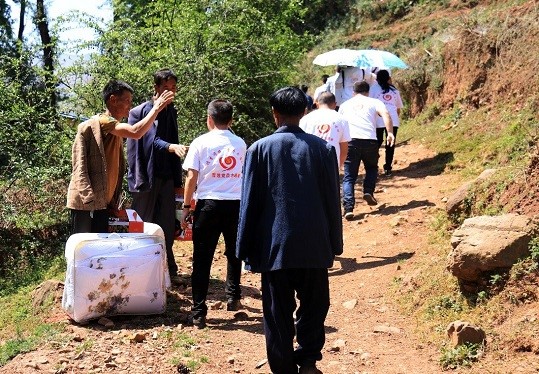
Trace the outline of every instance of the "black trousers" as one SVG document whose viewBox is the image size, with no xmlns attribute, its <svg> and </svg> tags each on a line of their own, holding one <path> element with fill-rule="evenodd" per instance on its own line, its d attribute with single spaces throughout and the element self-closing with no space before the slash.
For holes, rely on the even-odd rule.
<svg viewBox="0 0 539 374">
<path fill-rule="evenodd" d="M 146 192 L 136 192 L 132 193 L 133 199 L 132 208 L 139 214 L 143 221 L 157 224 L 163 229 L 165 240 L 167 256 L 167 263 L 170 275 L 173 276 L 177 275 L 178 269 L 172 248 L 174 242 L 175 220 L 176 209 L 174 183 L 173 179 L 164 179 L 156 177 L 153 182 L 152 189 Z"/>
<path fill-rule="evenodd" d="M 298 373 L 298 366 L 311 365 L 322 358 L 321 351 L 325 341 L 324 323 L 330 306 L 328 273 L 327 269 L 284 269 L 262 273 L 262 296 L 267 355 L 270 368 L 274 374 L 285 374 Z M 295 295 L 299 301 L 299 307 L 296 312 L 296 322 L 295 327 L 293 314 L 296 309 L 296 302 Z M 298 345 L 296 349 L 292 346 L 295 334 Z"/>
<path fill-rule="evenodd" d="M 392 171 L 392 165 L 393 161 L 396 142 L 397 133 L 398 131 L 398 127 L 394 127 L 393 132 L 395 139 L 395 143 L 392 147 L 385 144 L 385 162 L 384 167 L 383 165 L 384 170 Z M 384 142 L 384 133 L 387 140 L 387 131 L 384 126 L 384 128 L 377 128 L 377 139 L 380 148 Z"/>
<path fill-rule="evenodd" d="M 82 233 L 108 233 L 108 227 L 109 213 L 108 209 L 99 210 L 91 211 L 77 210 L 71 209 L 71 234 Z"/>
<path fill-rule="evenodd" d="M 193 317 L 198 318 L 207 314 L 206 300 L 208 291 L 211 266 L 219 237 L 223 234 L 225 245 L 225 255 L 227 259 L 227 269 L 225 290 L 227 299 L 241 299 L 240 283 L 241 271 L 241 261 L 235 257 L 240 200 L 214 200 L 208 199 L 197 201 L 193 219 L 193 266 L 191 279 L 193 303 L 192 312 Z"/>
</svg>

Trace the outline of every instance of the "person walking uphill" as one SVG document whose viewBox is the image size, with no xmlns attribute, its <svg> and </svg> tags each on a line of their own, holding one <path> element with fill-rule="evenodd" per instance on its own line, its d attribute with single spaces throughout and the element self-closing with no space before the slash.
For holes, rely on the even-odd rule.
<svg viewBox="0 0 539 374">
<path fill-rule="evenodd" d="M 239 310 L 241 293 L 240 285 L 241 269 L 241 261 L 235 257 L 240 202 L 242 169 L 245 157 L 246 145 L 242 139 L 231 132 L 229 128 L 232 122 L 233 107 L 230 102 L 223 100 L 213 100 L 208 106 L 207 125 L 209 132 L 196 138 L 191 144 L 183 165 L 187 173 L 184 195 L 184 202 L 192 201 L 195 188 L 197 202 L 194 212 L 193 235 L 193 267 L 191 279 L 193 303 L 191 319 L 195 326 L 201 328 L 205 326 L 207 312 L 206 299 L 208 290 L 211 266 L 219 236 L 223 234 L 225 245 L 225 255 L 227 259 L 226 291 L 228 311 Z M 186 217 L 192 207 L 183 203 L 183 216 Z M 187 222 L 183 219 L 181 227 L 186 228 Z"/>
<path fill-rule="evenodd" d="M 364 81 L 354 83 L 354 90 L 355 96 L 341 105 L 339 112 L 348 120 L 350 132 L 352 139 L 349 143 L 348 154 L 344 166 L 343 189 L 343 204 L 345 212 L 345 219 L 350 220 L 354 218 L 353 211 L 355 204 L 354 186 L 357 179 L 360 164 L 363 160 L 365 171 L 365 177 L 363 183 L 363 199 L 370 205 L 376 205 L 377 201 L 374 196 L 378 172 L 379 149 L 376 131 L 377 115 L 382 117 L 388 133 L 387 138 L 387 143 L 393 146 L 394 140 L 391 118 L 383 102 L 379 100 L 368 97 L 369 91 L 369 84 Z"/>
<path fill-rule="evenodd" d="M 175 93 L 168 91 L 162 91 L 151 110 L 133 126 L 119 121 L 127 116 L 131 107 L 133 90 L 127 83 L 119 80 L 110 80 L 105 86 L 102 92 L 102 96 L 107 110 L 102 114 L 94 116 L 79 125 L 72 149 L 72 173 L 67 195 L 67 207 L 71 209 L 71 234 L 89 232 L 108 232 L 109 209 L 118 210 L 123 177 L 125 170 L 125 161 L 122 138 L 140 138 L 151 126 L 156 117 L 173 99 Z"/>
<path fill-rule="evenodd" d="M 399 91 L 391 83 L 391 79 L 388 70 L 380 70 L 377 76 L 376 81 L 370 88 L 369 96 L 381 100 L 385 105 L 391 117 L 393 125 L 393 134 L 396 140 L 398 130 L 400 121 L 399 120 L 400 113 L 403 103 Z M 392 176 L 392 166 L 395 148 L 395 144 L 389 145 L 386 142 L 385 149 L 385 163 L 383 167 L 386 176 Z M 383 146 L 384 132 L 387 139 L 387 134 L 382 117 L 377 117 L 377 135 L 379 147 Z"/>
<path fill-rule="evenodd" d="M 293 87 L 286 87 L 272 93 L 270 101 L 275 122 L 278 128 L 275 133 L 257 141 L 247 151 L 243 179 L 236 253 L 238 258 L 245 261 L 246 267 L 252 271 L 261 273 L 262 299 L 267 356 L 271 371 L 276 374 L 299 373 L 303 374 L 320 373 L 315 364 L 323 357 L 321 351 L 325 341 L 324 322 L 330 305 L 328 268 L 332 266 L 335 256 L 343 252 L 343 244 L 337 161 L 335 148 L 316 136 L 306 133 L 298 126 L 308 101 L 302 91 Z M 299 301 L 299 307 L 296 311 L 296 325 L 293 316 L 296 307 L 295 294 Z M 297 339 L 297 346 L 294 350 L 294 335 Z"/>
<path fill-rule="evenodd" d="M 148 132 L 140 140 L 127 140 L 127 146 L 128 164 L 129 168 L 127 178 L 129 190 L 133 197 L 132 207 L 144 221 L 158 224 L 164 231 L 169 273 L 173 282 L 178 281 L 178 269 L 172 249 L 174 240 L 175 222 L 175 194 L 180 193 L 182 184 L 182 173 L 180 157 L 184 156 L 187 148 L 179 144 L 176 108 L 171 104 L 161 111 Z M 176 93 L 177 77 L 170 69 L 161 69 L 154 74 L 154 88 L 157 95 L 167 90 Z M 133 124 L 150 112 L 155 104 L 154 100 L 150 100 L 132 109 L 129 113 L 129 123 Z"/>
</svg>

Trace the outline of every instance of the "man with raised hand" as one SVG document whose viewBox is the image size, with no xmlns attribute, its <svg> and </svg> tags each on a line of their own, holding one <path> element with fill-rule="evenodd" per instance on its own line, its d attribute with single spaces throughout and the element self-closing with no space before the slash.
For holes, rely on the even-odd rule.
<svg viewBox="0 0 539 374">
<path fill-rule="evenodd" d="M 106 109 L 104 113 L 92 117 L 79 125 L 72 149 L 72 173 L 67 195 L 67 207 L 71 209 L 71 227 L 72 234 L 89 232 L 100 233 L 108 231 L 109 210 L 118 210 L 125 168 L 125 158 L 123 148 L 123 138 L 139 139 L 148 131 L 159 113 L 174 99 L 174 92 L 163 90 L 155 100 L 154 105 L 147 113 L 132 125 L 120 121 L 127 117 L 132 103 L 133 90 L 126 82 L 112 79 L 103 87 L 102 96 Z"/>
</svg>

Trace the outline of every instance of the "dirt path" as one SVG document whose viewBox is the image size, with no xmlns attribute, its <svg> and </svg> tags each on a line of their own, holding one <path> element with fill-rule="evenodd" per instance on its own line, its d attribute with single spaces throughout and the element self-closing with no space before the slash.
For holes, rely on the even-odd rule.
<svg viewBox="0 0 539 374">
<path fill-rule="evenodd" d="M 379 178 L 376 195 L 380 205 L 370 208 L 358 197 L 354 221 L 344 221 L 345 250 L 330 271 L 331 299 L 332 303 L 326 323 L 327 338 L 319 368 L 326 374 L 349 373 L 436 373 L 441 371 L 437 361 L 439 356 L 436 347 L 422 346 L 413 335 L 415 323 L 400 314 L 388 292 L 395 277 L 405 277 L 414 272 L 414 261 L 422 256 L 426 247 L 429 222 L 434 212 L 442 206 L 443 193 L 453 184 L 451 177 L 440 173 L 440 159 L 423 146 L 404 143 L 397 148 L 395 172 L 392 178 Z M 51 321 L 63 321 L 67 326 L 63 337 L 47 343 L 38 350 L 18 356 L 1 369 L 0 373 L 179 373 L 178 367 L 191 361 L 199 363 L 195 373 L 270 373 L 268 365 L 264 364 L 265 354 L 258 274 L 244 274 L 242 281 L 244 288 L 243 310 L 237 313 L 225 311 L 219 300 L 224 300 L 223 274 L 226 269 L 221 247 L 212 271 L 214 276 L 209 297 L 208 329 L 198 330 L 185 326 L 190 304 L 189 300 L 190 290 L 184 288 L 169 295 L 169 308 L 164 316 L 113 317 L 114 327 L 107 328 L 95 322 L 85 326 L 73 325 L 60 310 L 51 317 Z M 188 267 L 190 243 L 180 243 L 176 248 L 179 262 L 187 278 L 190 271 Z"/>
</svg>

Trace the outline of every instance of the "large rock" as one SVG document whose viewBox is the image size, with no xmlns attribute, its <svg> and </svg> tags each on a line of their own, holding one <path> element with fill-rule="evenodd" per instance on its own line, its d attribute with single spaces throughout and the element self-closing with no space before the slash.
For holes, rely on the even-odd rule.
<svg viewBox="0 0 539 374">
<path fill-rule="evenodd" d="M 461 227 L 456 230 L 451 239 L 451 244 L 454 249 L 448 256 L 448 270 L 460 280 L 468 282 L 477 282 L 482 278 L 482 274 L 499 270 L 507 270 L 520 258 L 524 257 L 529 253 L 528 244 L 537 231 L 538 227 L 537 217 L 532 218 L 514 214 L 509 214 L 500 216 L 483 216 L 466 219 Z"/>
<path fill-rule="evenodd" d="M 480 328 L 473 325 L 468 322 L 462 321 L 454 321 L 448 325 L 446 331 L 453 345 L 454 346 L 463 345 L 468 343 L 477 344 L 483 344 L 486 339 L 486 335 L 484 331 Z"/>
<path fill-rule="evenodd" d="M 446 210 L 448 215 L 452 215 L 459 214 L 464 211 L 464 203 L 469 191 L 476 185 L 486 180 L 495 173 L 496 169 L 486 169 L 475 179 L 471 181 L 467 182 L 454 192 L 448 199 L 446 203 Z"/>
</svg>

